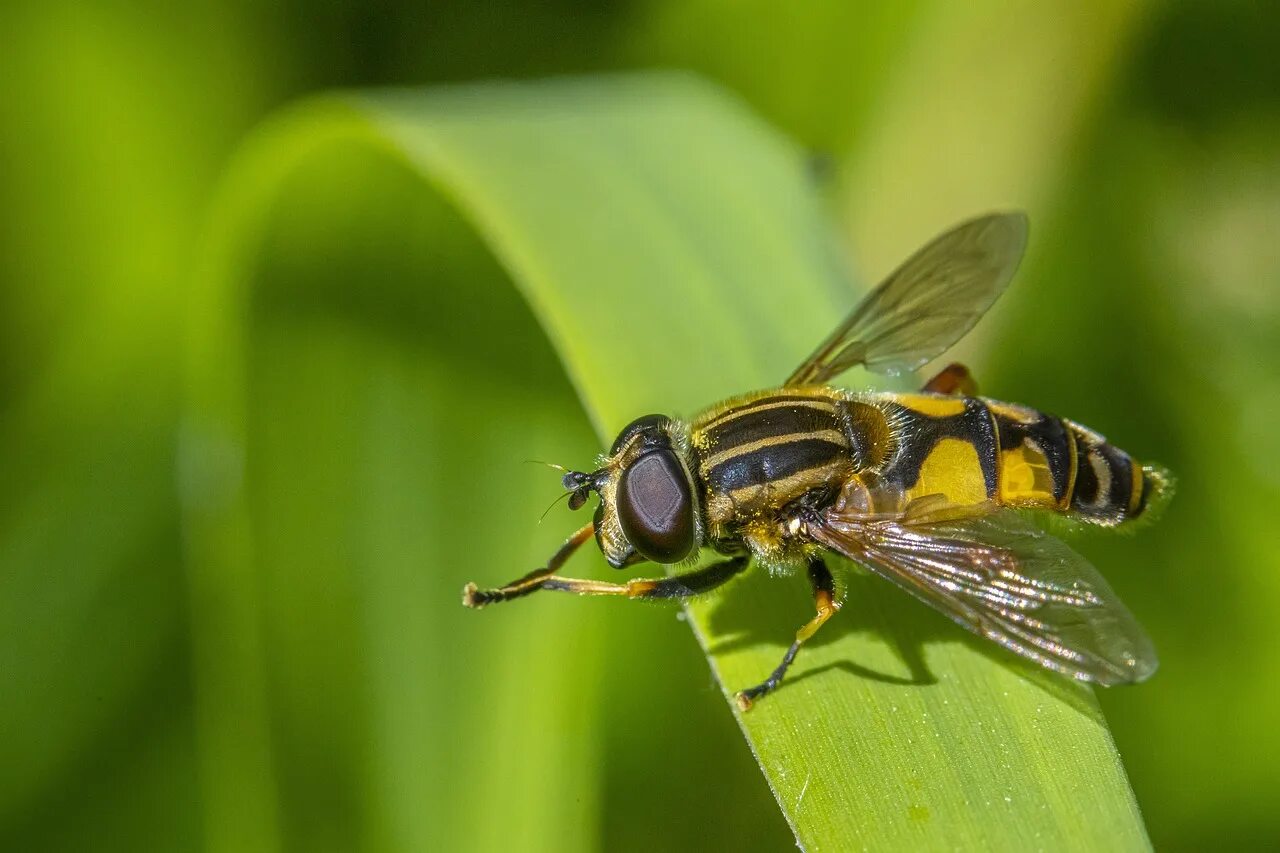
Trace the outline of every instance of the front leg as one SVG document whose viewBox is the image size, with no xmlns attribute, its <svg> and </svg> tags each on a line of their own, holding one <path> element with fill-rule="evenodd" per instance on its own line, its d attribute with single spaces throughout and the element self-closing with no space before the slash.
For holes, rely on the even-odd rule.
<svg viewBox="0 0 1280 853">
<path fill-rule="evenodd" d="M 731 558 L 684 574 L 658 579 L 633 579 L 621 584 L 584 579 L 565 578 L 553 574 L 554 569 L 549 565 L 548 569 L 532 573 L 502 588 L 494 590 L 478 590 L 474 584 L 468 584 L 464 590 L 463 602 L 467 607 L 477 608 L 499 601 L 528 594 L 538 589 L 554 590 L 582 595 L 617 595 L 635 599 L 684 599 L 707 592 L 720 586 L 743 571 L 749 565 L 749 557 L 744 555 Z M 507 590 L 519 590 L 513 593 Z"/>
<path fill-rule="evenodd" d="M 594 525 L 590 522 L 576 532 L 557 550 L 544 567 L 535 570 L 499 588 L 480 591 L 474 583 L 467 583 L 463 591 L 463 603 L 466 607 L 477 609 L 487 605 L 528 595 L 540 589 L 543 581 L 552 576 L 569 558 L 584 543 L 594 534 Z"/>
</svg>

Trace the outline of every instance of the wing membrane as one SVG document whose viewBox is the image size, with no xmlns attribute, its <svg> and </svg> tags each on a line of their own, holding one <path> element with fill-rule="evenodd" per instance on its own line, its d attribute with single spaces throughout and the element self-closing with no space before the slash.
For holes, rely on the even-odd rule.
<svg viewBox="0 0 1280 853">
<path fill-rule="evenodd" d="M 849 557 L 915 595 L 966 628 L 1048 668 L 1082 680 L 1108 685 L 1138 682 L 1150 676 L 1159 664 L 1151 641 L 1092 565 L 1061 542 L 1010 511 L 1004 510 L 982 518 L 915 525 L 888 520 L 861 520 L 830 513 L 810 527 L 810 534 L 822 544 Z"/>
<path fill-rule="evenodd" d="M 999 213 L 964 222 L 920 249 L 871 293 L 787 380 L 786 386 L 823 384 L 853 366 L 862 365 L 871 371 L 893 375 L 915 370 L 942 353 L 972 328 L 1003 291 L 1016 270 L 1025 249 L 1028 221 L 1023 213 Z"/>
</svg>

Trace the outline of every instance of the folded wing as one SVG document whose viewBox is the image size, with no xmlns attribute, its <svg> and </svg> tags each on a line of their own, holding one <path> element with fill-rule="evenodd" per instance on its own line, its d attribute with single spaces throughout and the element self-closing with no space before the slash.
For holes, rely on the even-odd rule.
<svg viewBox="0 0 1280 853">
<path fill-rule="evenodd" d="M 1081 556 L 1010 509 L 975 518 L 926 522 L 848 516 L 831 509 L 808 525 L 809 535 L 819 543 L 846 556 L 900 586 L 970 630 L 1044 666 L 1077 679 L 1107 685 L 1140 682 L 1156 671 L 1158 660 L 1149 638 L 1097 571 Z"/>
</svg>

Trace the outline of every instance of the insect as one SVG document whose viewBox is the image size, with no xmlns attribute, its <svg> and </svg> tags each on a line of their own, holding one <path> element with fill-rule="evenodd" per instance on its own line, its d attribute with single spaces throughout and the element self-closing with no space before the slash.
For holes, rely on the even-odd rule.
<svg viewBox="0 0 1280 853">
<path fill-rule="evenodd" d="M 728 399 L 687 420 L 648 414 L 625 426 L 593 472 L 565 472 L 563 483 L 571 509 L 583 507 L 593 491 L 600 499 L 593 521 L 575 532 L 543 567 L 495 590 L 465 586 L 463 603 L 474 609 L 545 590 L 646 599 L 681 599 L 707 592 L 742 574 L 754 559 L 773 574 L 807 572 L 817 613 L 799 629 L 777 668 L 762 682 L 735 694 L 742 711 L 779 685 L 802 645 L 842 606 L 824 556 L 841 555 L 899 586 L 977 634 L 1064 675 L 1105 685 L 1139 682 L 1154 673 L 1158 660 L 1148 637 L 1094 568 L 1081 556 L 1028 520 L 1027 511 L 1056 514 L 1103 527 L 1121 526 L 1150 513 L 1172 494 L 1172 478 L 1158 466 L 1139 464 L 1092 429 L 1030 408 L 981 397 L 967 369 L 954 363 L 929 380 L 919 393 L 860 392 L 828 384 L 854 365 L 891 376 L 915 371 L 948 349 L 990 308 L 1013 276 L 1026 246 L 1027 220 L 1022 213 L 997 213 L 967 221 L 926 244 L 865 298 L 780 387 Z M 644 562 L 688 565 L 672 576 L 611 583 L 562 577 L 556 573 L 572 553 L 593 536 L 610 565 L 620 569 Z M 724 558 L 702 568 L 692 568 L 701 549 L 711 548 Z"/>
</svg>

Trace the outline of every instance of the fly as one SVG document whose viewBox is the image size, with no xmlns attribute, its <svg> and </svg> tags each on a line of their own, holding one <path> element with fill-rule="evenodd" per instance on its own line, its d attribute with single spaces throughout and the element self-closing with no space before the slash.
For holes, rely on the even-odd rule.
<svg viewBox="0 0 1280 853">
<path fill-rule="evenodd" d="M 709 592 L 742 574 L 754 560 L 773 574 L 807 573 L 817 612 L 798 632 L 776 669 L 761 683 L 735 693 L 741 710 L 778 686 L 803 644 L 842 606 L 825 556 L 844 556 L 897 585 L 980 636 L 1071 678 L 1107 685 L 1142 681 L 1156 671 L 1157 657 L 1146 633 L 1086 559 L 1027 520 L 1024 511 L 1056 514 L 1103 527 L 1123 526 L 1149 513 L 1172 494 L 1172 479 L 1162 467 L 1140 464 L 1088 427 L 1031 408 L 980 397 L 968 369 L 956 363 L 944 368 L 917 393 L 852 392 L 829 383 L 855 365 L 887 376 L 910 373 L 941 354 L 972 328 L 1008 285 L 1026 249 L 1027 219 L 1022 213 L 999 213 L 967 221 L 922 247 L 873 291 L 779 387 L 728 399 L 686 420 L 646 414 L 624 428 L 593 472 L 569 471 L 562 480 L 572 509 L 581 508 L 593 492 L 600 497 L 593 521 L 575 532 L 544 566 L 497 589 L 464 588 L 463 603 L 474 609 L 544 590 L 645 599 L 683 599 Z M 692 565 L 704 548 L 717 552 L 723 559 L 670 576 L 613 583 L 562 577 L 557 572 L 572 553 L 593 536 L 609 564 L 619 570 L 643 562 Z"/>
</svg>

